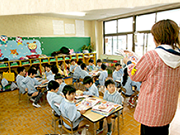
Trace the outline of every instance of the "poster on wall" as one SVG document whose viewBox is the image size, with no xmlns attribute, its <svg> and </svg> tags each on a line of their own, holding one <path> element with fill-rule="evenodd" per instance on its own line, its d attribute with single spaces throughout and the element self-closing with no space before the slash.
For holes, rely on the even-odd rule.
<svg viewBox="0 0 180 135">
<path fill-rule="evenodd" d="M 3 35 L 1 35 L 0 40 L 0 60 L 5 59 L 3 58 L 8 58 L 10 60 L 18 59 L 22 57 L 26 57 L 26 55 L 42 54 L 41 47 L 41 43 L 37 40 L 22 40 L 22 37 L 18 36 L 17 35 L 16 40 L 8 40 L 7 36 Z"/>
</svg>

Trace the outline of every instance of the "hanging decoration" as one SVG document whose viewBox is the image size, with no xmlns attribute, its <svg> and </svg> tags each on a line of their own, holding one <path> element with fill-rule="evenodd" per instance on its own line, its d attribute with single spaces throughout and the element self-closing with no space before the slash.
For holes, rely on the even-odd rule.
<svg viewBox="0 0 180 135">
<path fill-rule="evenodd" d="M 35 41 L 32 43 L 27 42 L 28 46 L 29 49 L 32 54 L 37 54 L 36 50 L 37 48 L 36 41 Z"/>
<path fill-rule="evenodd" d="M 23 45 L 22 41 L 22 37 L 18 36 L 16 38 L 17 46 L 22 45 Z"/>
<path fill-rule="evenodd" d="M 5 35 L 1 35 L 0 40 L 0 46 L 5 45 L 3 46 L 7 47 L 8 39 L 9 38 Z"/>
</svg>

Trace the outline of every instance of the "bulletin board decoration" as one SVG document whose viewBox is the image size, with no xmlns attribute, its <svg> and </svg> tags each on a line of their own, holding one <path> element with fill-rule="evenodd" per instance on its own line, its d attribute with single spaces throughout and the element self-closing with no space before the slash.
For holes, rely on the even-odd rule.
<svg viewBox="0 0 180 135">
<path fill-rule="evenodd" d="M 32 55 L 37 54 L 41 55 L 42 54 L 41 45 L 40 41 L 36 39 L 34 39 L 22 40 L 22 37 L 18 36 L 17 35 L 16 40 L 10 40 L 10 39 L 7 41 L 8 38 L 4 37 L 4 35 L 2 36 L 1 34 L 0 54 L 0 59 L 2 60 L 4 58 L 8 58 L 10 60 L 18 59 L 22 57 L 26 57 L 26 55 Z"/>
<path fill-rule="evenodd" d="M 0 46 L 4 46 L 7 47 L 8 39 L 9 38 L 5 35 L 1 35 L 0 40 Z"/>
</svg>

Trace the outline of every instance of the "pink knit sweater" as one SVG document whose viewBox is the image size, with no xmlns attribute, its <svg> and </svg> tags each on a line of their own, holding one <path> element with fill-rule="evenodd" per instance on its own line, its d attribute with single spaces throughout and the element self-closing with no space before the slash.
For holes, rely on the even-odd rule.
<svg viewBox="0 0 180 135">
<path fill-rule="evenodd" d="M 140 60 L 137 64 L 136 67 L 137 70 L 134 75 L 130 74 L 133 69 L 134 65 L 132 64 L 128 66 L 128 72 L 131 79 L 138 82 L 141 81 L 142 83 L 141 87 L 137 106 L 135 110 L 134 116 L 135 120 L 136 120 L 141 123 L 148 126 L 163 126 L 169 124 L 172 120 L 174 116 L 176 111 L 178 98 L 180 87 L 180 67 L 178 67 L 174 69 L 166 65 L 161 59 L 155 50 L 154 50 L 147 52 Z"/>
</svg>

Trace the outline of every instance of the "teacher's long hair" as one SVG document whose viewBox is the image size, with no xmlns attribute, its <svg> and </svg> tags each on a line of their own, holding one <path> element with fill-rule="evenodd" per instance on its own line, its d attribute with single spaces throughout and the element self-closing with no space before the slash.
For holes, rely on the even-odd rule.
<svg viewBox="0 0 180 135">
<path fill-rule="evenodd" d="M 123 80 L 122 84 L 124 87 L 126 83 L 128 78 L 127 68 L 124 69 Z"/>
</svg>

